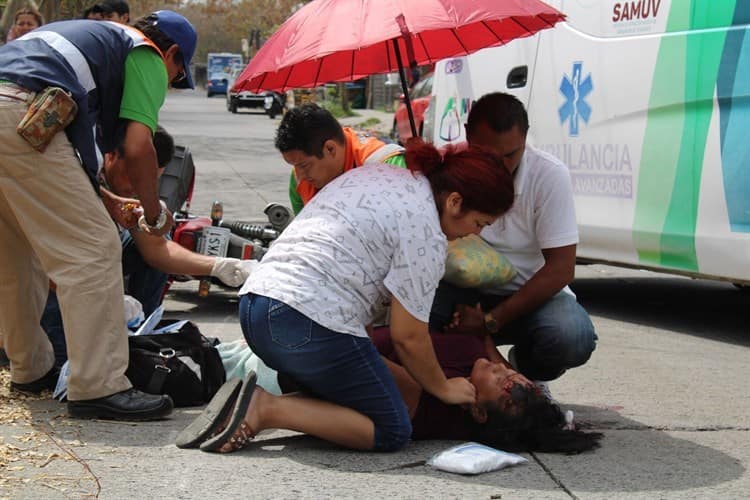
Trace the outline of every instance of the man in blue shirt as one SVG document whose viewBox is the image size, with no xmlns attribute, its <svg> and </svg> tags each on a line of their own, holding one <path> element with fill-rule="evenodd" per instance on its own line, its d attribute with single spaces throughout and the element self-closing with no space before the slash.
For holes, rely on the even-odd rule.
<svg viewBox="0 0 750 500">
<path fill-rule="evenodd" d="M 70 369 L 68 384 L 68 412 L 73 417 L 143 420 L 165 417 L 174 405 L 168 396 L 146 394 L 133 389 L 125 374 L 128 364 L 128 343 L 124 320 L 123 287 L 120 263 L 120 240 L 101 199 L 96 176 L 104 153 L 114 150 L 115 130 L 121 119 L 130 120 L 124 138 L 124 161 L 144 214 L 138 219 L 123 205 L 121 224 L 132 226 L 136 223 L 146 233 L 160 238 L 172 227 L 172 216 L 159 202 L 157 184 L 157 161 L 152 138 L 168 86 L 193 87 L 188 65 L 196 47 L 196 31 L 183 16 L 163 9 L 137 21 L 135 27 L 81 20 L 50 23 L 0 48 L 0 255 L 0 329 L 11 366 L 11 390 L 34 393 L 54 387 L 57 377 L 52 346 L 39 325 L 50 279 L 56 283 L 65 328 Z M 36 95 L 54 86 L 68 92 L 78 106 L 71 123 L 40 152 L 15 131 Z M 110 205 L 119 200 L 107 198 Z"/>
</svg>

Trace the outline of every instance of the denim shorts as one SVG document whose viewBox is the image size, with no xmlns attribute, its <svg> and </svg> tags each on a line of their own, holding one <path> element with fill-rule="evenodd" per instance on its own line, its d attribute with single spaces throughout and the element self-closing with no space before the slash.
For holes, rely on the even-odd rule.
<svg viewBox="0 0 750 500">
<path fill-rule="evenodd" d="M 375 428 L 374 451 L 394 451 L 404 446 L 411 436 L 411 424 L 406 407 L 391 374 L 370 339 L 333 331 L 322 326 L 283 302 L 260 295 L 248 294 L 241 297 L 239 317 L 243 333 L 251 349 L 270 367 L 290 377 L 305 392 L 315 397 L 353 409 L 367 416 L 373 421 Z"/>
</svg>

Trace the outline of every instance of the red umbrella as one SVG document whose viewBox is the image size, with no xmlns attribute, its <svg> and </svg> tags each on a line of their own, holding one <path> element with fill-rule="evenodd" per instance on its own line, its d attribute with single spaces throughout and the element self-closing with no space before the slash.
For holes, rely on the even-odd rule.
<svg viewBox="0 0 750 500">
<path fill-rule="evenodd" d="M 327 82 L 356 80 L 372 74 L 399 71 L 414 136 L 416 136 L 401 56 L 405 52 L 410 66 L 429 64 L 445 58 L 469 54 L 483 48 L 502 45 L 514 39 L 531 35 L 564 19 L 563 14 L 538 0 L 314 0 L 301 8 L 285 21 L 256 54 L 236 81 L 235 89 L 252 91 L 269 90 L 283 91 L 289 88 L 314 87 Z"/>
</svg>

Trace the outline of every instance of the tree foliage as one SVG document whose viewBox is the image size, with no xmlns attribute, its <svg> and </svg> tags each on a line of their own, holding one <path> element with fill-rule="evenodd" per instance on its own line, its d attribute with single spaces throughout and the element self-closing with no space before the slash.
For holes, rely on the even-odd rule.
<svg viewBox="0 0 750 500">
<path fill-rule="evenodd" d="M 301 2 L 297 0 L 208 0 L 204 3 L 188 3 L 179 10 L 195 25 L 199 35 L 199 41 L 196 54 L 197 60 L 205 60 L 207 52 L 240 52 L 242 48 L 242 39 L 248 39 L 252 30 L 258 30 L 261 42 L 269 37 L 293 12 Z M 250 56 L 258 49 L 254 42 L 250 48 Z"/>
<path fill-rule="evenodd" d="M 248 39 L 252 30 L 258 30 L 260 41 L 267 39 L 303 2 L 299 0 L 209 0 L 201 1 L 179 0 L 128 0 L 131 12 L 131 20 L 159 9 L 170 9 L 180 12 L 192 22 L 198 33 L 198 44 L 194 61 L 205 61 L 207 52 L 240 52 L 242 48 L 242 39 Z M 96 3 L 97 0 L 8 0 L 8 7 L 15 10 L 28 4 L 35 6 L 43 13 L 47 22 L 63 19 L 79 18 L 86 8 Z M 250 49 L 250 56 L 254 53 L 256 47 L 254 43 Z"/>
<path fill-rule="evenodd" d="M 131 21 L 156 10 L 169 9 L 179 12 L 189 19 L 198 32 L 198 43 L 193 60 L 196 64 L 205 64 L 208 52 L 243 52 L 243 39 L 249 42 L 249 50 L 246 56 L 252 57 L 262 43 L 294 12 L 309 0 L 129 0 Z M 29 4 L 41 11 L 47 22 L 59 20 L 80 18 L 85 9 L 95 4 L 98 0 L 6 0 L 7 9 L 2 18 L 3 22 L 11 21 L 5 29 L 10 27 L 15 10 Z M 347 113 L 349 106 L 346 92 L 342 83 L 335 99 Z M 4 27 L 0 22 L 0 30 Z"/>
</svg>

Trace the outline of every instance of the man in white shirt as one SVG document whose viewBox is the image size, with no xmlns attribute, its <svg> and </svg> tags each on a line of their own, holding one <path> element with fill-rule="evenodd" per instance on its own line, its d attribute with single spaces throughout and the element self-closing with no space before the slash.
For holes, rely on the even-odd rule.
<svg viewBox="0 0 750 500">
<path fill-rule="evenodd" d="M 486 94 L 473 105 L 466 126 L 468 144 L 487 147 L 502 156 L 506 167 L 514 176 L 515 198 L 512 209 L 482 231 L 481 236 L 516 267 L 517 275 L 511 282 L 494 289 L 480 290 L 481 309 L 457 305 L 459 321 L 454 321 L 454 330 L 492 335 L 496 344 L 513 345 L 509 357 L 518 370 L 532 380 L 545 381 L 557 378 L 570 368 L 582 365 L 588 360 L 596 345 L 596 335 L 588 314 L 577 302 L 575 296 L 568 286 L 574 277 L 578 237 L 572 188 L 568 169 L 559 159 L 527 145 L 528 116 L 521 102 L 507 93 Z"/>
</svg>

